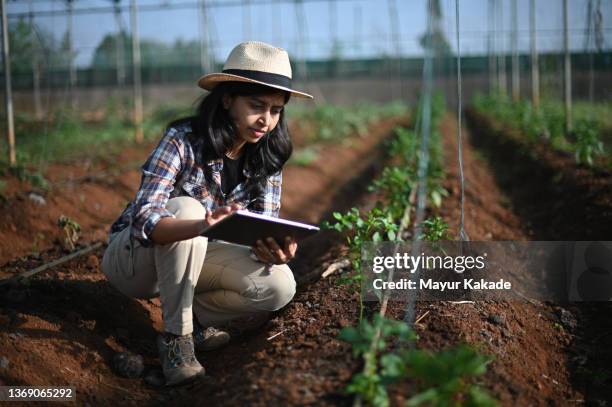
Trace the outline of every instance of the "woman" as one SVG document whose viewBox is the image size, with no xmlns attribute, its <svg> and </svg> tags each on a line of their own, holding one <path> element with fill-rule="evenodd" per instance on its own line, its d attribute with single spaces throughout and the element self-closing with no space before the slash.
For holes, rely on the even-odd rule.
<svg viewBox="0 0 612 407">
<path fill-rule="evenodd" d="M 295 256 L 297 243 L 288 237 L 281 248 L 272 238 L 260 241 L 251 249 L 226 243 L 210 241 L 200 235 L 203 229 L 219 221 L 234 211 L 243 208 L 266 215 L 278 216 L 280 207 L 281 171 L 292 150 L 284 115 L 284 106 L 292 96 L 313 98 L 308 94 L 291 89 L 291 68 L 286 51 L 260 42 L 246 42 L 235 47 L 230 54 L 222 72 L 205 75 L 197 83 L 210 92 L 200 104 L 196 116 L 171 123 L 159 144 L 142 167 L 142 181 L 136 197 L 112 226 L 108 246 L 103 259 L 102 268 L 109 281 L 127 296 L 138 298 L 160 296 L 164 329 L 158 340 L 158 348 L 167 385 L 175 385 L 196 379 L 204 374 L 204 369 L 195 357 L 194 349 L 214 349 L 228 342 L 230 337 L 226 327 L 263 318 L 287 304 L 295 294 L 295 280 L 286 263 Z"/>
</svg>

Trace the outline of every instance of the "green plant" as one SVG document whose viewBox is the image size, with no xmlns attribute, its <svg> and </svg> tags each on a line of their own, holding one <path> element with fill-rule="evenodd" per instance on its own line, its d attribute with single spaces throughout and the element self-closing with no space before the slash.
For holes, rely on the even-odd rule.
<svg viewBox="0 0 612 407">
<path fill-rule="evenodd" d="M 335 223 L 323 222 L 322 227 L 336 230 L 340 232 L 346 232 L 346 240 L 349 250 L 349 258 L 351 261 L 352 271 L 342 277 L 337 281 L 341 284 L 347 284 L 355 289 L 358 288 L 363 280 L 363 276 L 361 268 L 361 255 L 363 244 L 368 241 L 379 242 L 386 240 L 396 240 L 398 227 L 390 213 L 386 212 L 379 208 L 374 208 L 365 215 L 361 214 L 357 208 L 351 208 L 347 213 L 343 214 L 334 211 L 333 216 L 336 221 Z M 360 313 L 360 321 L 363 316 L 363 301 L 360 295 L 359 299 Z"/>
<path fill-rule="evenodd" d="M 380 177 L 371 184 L 368 189 L 371 191 L 377 191 L 382 193 L 384 202 L 380 202 L 379 206 L 385 205 L 386 209 L 394 220 L 399 220 L 403 214 L 404 210 L 409 203 L 409 198 L 410 194 L 413 189 L 416 182 L 416 176 L 414 168 L 407 166 L 399 167 L 385 167 Z"/>
<path fill-rule="evenodd" d="M 374 406 L 388 406 L 387 386 L 399 380 L 404 372 L 401 361 L 396 355 L 390 354 L 380 355 L 386 348 L 389 341 L 394 340 L 399 343 L 416 340 L 416 334 L 403 322 L 387 319 L 376 314 L 371 322 L 362 319 L 357 327 L 345 327 L 340 334 L 338 338 L 352 344 L 353 357 L 363 357 L 365 365 L 363 371 L 353 376 L 351 381 L 346 390 L 350 393 L 361 395 L 365 401 Z"/>
<path fill-rule="evenodd" d="M 58 226 L 63 230 L 65 235 L 64 237 L 63 244 L 65 249 L 71 251 L 75 250 L 75 245 L 80 238 L 81 226 L 77 222 L 70 218 L 64 215 L 61 215 L 58 220 Z"/>
<path fill-rule="evenodd" d="M 309 165 L 314 161 L 315 161 L 317 157 L 319 152 L 317 146 L 310 146 L 296 151 L 292 156 L 289 163 L 300 166 L 305 166 Z"/>
<path fill-rule="evenodd" d="M 420 392 L 407 401 L 407 406 L 418 406 L 425 403 L 431 406 L 441 407 L 466 405 L 470 406 L 489 407 L 496 406 L 497 402 L 481 387 L 470 382 L 471 378 L 483 375 L 486 371 L 487 365 L 491 362 L 492 358 L 480 354 L 466 345 L 461 345 L 455 348 L 435 353 L 423 350 L 412 349 L 403 351 L 399 357 L 403 364 L 407 376 L 416 380 L 419 386 Z"/>
<path fill-rule="evenodd" d="M 19 163 L 18 165 L 10 167 L 9 168 L 10 173 L 21 181 L 25 181 L 29 182 L 33 186 L 45 190 L 49 189 L 49 183 L 40 172 L 34 172 L 30 170 L 23 165 Z"/>
<path fill-rule="evenodd" d="M 604 152 L 603 143 L 600 138 L 600 132 L 597 125 L 595 122 L 583 119 L 578 121 L 574 124 L 574 130 L 573 132 L 576 139 L 574 144 L 576 163 L 584 163 L 590 166 L 593 166 L 593 159 L 597 156 L 601 156 Z"/>
<path fill-rule="evenodd" d="M 434 216 L 434 217 L 426 219 L 423 224 L 424 233 L 419 237 L 422 239 L 427 241 L 434 242 L 442 240 L 450 240 L 448 233 L 449 226 L 442 218 L 438 216 Z"/>
<path fill-rule="evenodd" d="M 484 374 L 492 358 L 480 354 L 467 345 L 461 345 L 454 348 L 438 352 L 406 348 L 402 349 L 406 344 L 417 339 L 416 335 L 405 323 L 385 318 L 376 313 L 372 322 L 363 319 L 357 327 L 346 327 L 341 332 L 338 338 L 352 344 L 353 357 L 362 357 L 364 361 L 364 370 L 353 377 L 347 388 L 348 393 L 359 394 L 369 405 L 385 407 L 389 405 L 387 387 L 406 378 L 411 378 L 416 382 L 419 392 L 408 400 L 407 406 L 417 406 L 423 404 L 440 407 L 465 405 L 469 406 L 488 407 L 497 406 L 496 401 L 481 387 L 471 382 L 473 378 Z M 400 350 L 394 353 L 384 351 L 392 341 Z"/>
</svg>

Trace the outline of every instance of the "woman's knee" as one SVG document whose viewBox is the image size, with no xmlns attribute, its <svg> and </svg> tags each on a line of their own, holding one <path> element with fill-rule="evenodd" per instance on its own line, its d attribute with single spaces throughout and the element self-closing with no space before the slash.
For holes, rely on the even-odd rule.
<svg viewBox="0 0 612 407">
<path fill-rule="evenodd" d="M 258 299 L 257 304 L 258 308 L 267 311 L 275 311 L 281 309 L 292 300 L 296 292 L 296 283 L 291 270 L 287 265 L 276 265 L 269 268 L 269 275 L 262 283 L 258 290 Z"/>
<path fill-rule="evenodd" d="M 206 215 L 206 211 L 202 204 L 197 200 L 191 197 L 182 196 L 180 197 L 176 197 L 168 200 L 166 207 L 177 219 L 203 219 Z"/>
</svg>

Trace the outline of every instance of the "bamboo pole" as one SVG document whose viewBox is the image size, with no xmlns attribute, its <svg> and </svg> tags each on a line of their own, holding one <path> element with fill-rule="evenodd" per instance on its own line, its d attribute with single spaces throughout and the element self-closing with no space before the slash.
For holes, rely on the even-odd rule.
<svg viewBox="0 0 612 407">
<path fill-rule="evenodd" d="M 143 115 L 143 103 L 141 77 L 141 64 L 140 45 L 137 21 L 137 9 L 136 0 L 131 0 L 130 16 L 131 18 L 132 43 L 133 59 L 133 81 L 134 103 L 134 114 L 135 136 L 135 140 L 138 144 L 144 140 L 142 125 Z"/>
<path fill-rule="evenodd" d="M 539 65 L 537 48 L 536 27 L 536 15 L 535 0 L 530 0 L 530 25 L 531 59 L 531 79 L 532 99 L 532 103 L 535 109 L 538 110 L 540 103 Z"/>
<path fill-rule="evenodd" d="M 8 152 L 9 166 L 15 166 L 17 162 L 16 159 L 15 138 L 14 125 L 14 118 L 12 96 L 12 88 L 10 60 L 9 34 L 5 0 L 0 0 L 1 11 L 2 15 L 2 50 L 4 65 L 5 89 L 4 95 L 5 99 L 6 125 Z"/>
</svg>

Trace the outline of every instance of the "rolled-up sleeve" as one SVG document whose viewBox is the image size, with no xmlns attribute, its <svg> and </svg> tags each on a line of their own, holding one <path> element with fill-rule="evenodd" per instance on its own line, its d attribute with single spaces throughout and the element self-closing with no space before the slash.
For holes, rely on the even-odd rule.
<svg viewBox="0 0 612 407">
<path fill-rule="evenodd" d="M 142 173 L 141 184 L 135 200 L 132 215 L 131 234 L 145 246 L 151 246 L 153 243 L 150 238 L 152 232 L 158 222 L 165 217 L 174 217 L 166 208 L 166 204 L 174 187 L 175 180 L 181 169 L 184 155 L 184 144 L 182 139 L 177 136 L 177 129 L 170 128 L 165 133 L 159 144 L 142 166 Z"/>
</svg>

